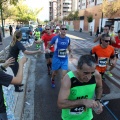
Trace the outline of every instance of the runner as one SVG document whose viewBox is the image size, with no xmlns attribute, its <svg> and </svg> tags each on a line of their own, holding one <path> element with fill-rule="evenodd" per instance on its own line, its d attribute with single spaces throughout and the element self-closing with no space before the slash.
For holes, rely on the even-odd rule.
<svg viewBox="0 0 120 120">
<path fill-rule="evenodd" d="M 55 35 L 56 36 L 55 34 L 51 33 L 51 29 L 50 26 L 46 26 L 45 29 L 47 32 L 48 33 L 44 33 L 44 35 L 40 38 L 42 39 L 37 41 L 34 43 L 41 43 L 41 40 L 44 42 L 45 50 L 45 56 L 48 70 L 48 75 L 52 74 L 51 73 L 51 67 L 53 54 L 54 50 L 54 46 L 51 46 L 49 50 L 47 47 L 49 43 L 52 39 Z"/>
<path fill-rule="evenodd" d="M 60 35 L 55 36 L 52 40 L 49 45 L 49 49 L 50 47 L 50 46 L 54 45 L 55 47 L 55 49 L 52 61 L 52 75 L 51 80 L 53 89 L 55 86 L 55 81 L 54 83 L 55 77 L 56 75 L 58 70 L 61 69 L 62 69 L 62 79 L 63 77 L 67 72 L 68 68 L 68 60 L 67 49 L 68 49 L 70 54 L 71 54 L 70 43 L 70 38 L 66 36 L 66 32 L 67 30 L 66 25 L 61 25 L 60 34 Z"/>
<path fill-rule="evenodd" d="M 105 73 L 111 77 L 113 76 L 111 72 L 109 71 L 112 71 L 114 67 L 115 67 L 117 62 L 118 56 L 120 53 L 120 29 L 118 32 L 118 36 L 115 36 L 115 42 L 117 42 L 112 44 L 112 45 L 115 49 L 116 59 L 117 57 L 115 64 L 110 64 L 110 67 Z M 110 63 L 111 63 L 111 62 L 110 61 Z"/>
<path fill-rule="evenodd" d="M 101 76 L 97 70 L 95 70 L 96 64 L 96 62 L 93 56 L 89 55 L 84 55 L 80 57 L 78 61 L 77 70 L 75 71 L 71 71 L 66 74 L 62 80 L 60 90 L 58 96 L 58 103 L 57 101 L 59 108 L 63 109 L 62 110 L 62 120 L 93 120 L 92 109 L 94 109 L 98 115 L 99 114 L 102 112 L 102 104 L 100 103 L 102 92 L 102 81 Z M 95 101 L 94 98 L 94 93 L 96 96 Z"/>
<path fill-rule="evenodd" d="M 103 29 L 103 33 L 99 34 L 97 35 L 99 36 L 94 39 L 94 43 L 100 40 L 102 35 L 103 34 L 109 34 L 109 26 L 107 25 L 105 25 Z M 101 42 L 100 41 L 100 43 L 101 43 Z"/>
<path fill-rule="evenodd" d="M 56 32 L 53 32 L 57 35 L 61 34 L 60 33 L 60 27 L 58 25 L 56 28 Z"/>
<path fill-rule="evenodd" d="M 107 66 L 108 62 L 109 64 L 109 58 L 111 60 L 111 64 L 114 65 L 115 65 L 116 61 L 116 58 L 114 54 L 115 54 L 114 49 L 110 44 L 109 46 L 110 40 L 110 36 L 107 34 L 102 34 L 101 39 L 101 44 L 98 45 L 92 48 L 91 54 L 95 54 L 96 60 L 97 60 L 97 64 L 96 68 L 101 74 L 103 78 L 103 76 L 106 70 Z"/>
<path fill-rule="evenodd" d="M 40 39 L 40 32 L 38 28 L 37 27 L 34 35 L 35 35 L 35 41 L 41 40 Z M 40 44 L 36 44 L 36 49 L 39 49 L 40 48 Z"/>
<path fill-rule="evenodd" d="M 17 72 L 17 75 L 14 77 L 10 75 L 5 73 L 4 71 L 6 71 L 6 68 L 10 65 L 14 63 L 14 57 L 13 59 L 12 57 L 8 59 L 0 68 L 0 120 L 8 120 L 7 118 L 6 107 L 4 101 L 4 99 L 2 87 L 3 85 L 7 87 L 11 84 L 21 84 L 21 83 L 23 79 L 23 68 L 24 64 L 27 60 L 26 57 L 23 57 L 23 58 L 19 60 L 19 68 Z"/>
</svg>

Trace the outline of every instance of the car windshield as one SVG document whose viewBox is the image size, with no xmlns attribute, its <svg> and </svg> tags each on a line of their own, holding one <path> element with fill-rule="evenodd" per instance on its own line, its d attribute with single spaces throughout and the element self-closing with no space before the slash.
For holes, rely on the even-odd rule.
<svg viewBox="0 0 120 120">
<path fill-rule="evenodd" d="M 30 31 L 29 27 L 25 27 L 20 29 L 22 33 L 26 33 L 29 29 Z"/>
</svg>

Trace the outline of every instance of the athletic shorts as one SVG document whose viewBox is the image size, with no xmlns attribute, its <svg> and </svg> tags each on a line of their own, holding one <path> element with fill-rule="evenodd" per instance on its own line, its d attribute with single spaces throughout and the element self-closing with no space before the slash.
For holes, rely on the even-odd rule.
<svg viewBox="0 0 120 120">
<path fill-rule="evenodd" d="M 7 118 L 7 114 L 5 113 L 0 113 L 0 120 L 9 120 Z"/>
<path fill-rule="evenodd" d="M 63 58 L 53 57 L 52 62 L 52 70 L 56 70 L 60 69 L 64 70 L 68 70 L 68 58 Z"/>
<path fill-rule="evenodd" d="M 54 52 L 49 52 L 51 53 L 45 53 L 45 58 L 48 59 L 53 57 Z"/>
</svg>

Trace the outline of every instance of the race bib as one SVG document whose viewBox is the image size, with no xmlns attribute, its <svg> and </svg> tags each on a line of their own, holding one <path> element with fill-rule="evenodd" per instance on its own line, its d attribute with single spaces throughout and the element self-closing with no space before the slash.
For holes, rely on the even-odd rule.
<svg viewBox="0 0 120 120">
<path fill-rule="evenodd" d="M 108 59 L 106 58 L 101 58 L 103 57 L 99 58 L 98 59 L 98 66 L 101 67 L 106 67 Z"/>
<path fill-rule="evenodd" d="M 79 106 L 81 107 L 73 108 L 70 110 L 70 114 L 77 115 L 78 114 L 82 114 L 85 110 L 85 106 Z"/>
<path fill-rule="evenodd" d="M 66 57 L 67 51 L 66 49 L 59 49 L 58 52 L 58 57 Z"/>
</svg>

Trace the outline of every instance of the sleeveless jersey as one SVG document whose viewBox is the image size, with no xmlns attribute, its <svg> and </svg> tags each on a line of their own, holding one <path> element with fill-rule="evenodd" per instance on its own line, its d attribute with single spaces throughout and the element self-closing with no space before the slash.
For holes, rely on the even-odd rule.
<svg viewBox="0 0 120 120">
<path fill-rule="evenodd" d="M 38 39 L 40 39 L 40 32 L 38 31 L 39 32 L 36 31 L 35 33 L 35 37 Z"/>
<path fill-rule="evenodd" d="M 71 81 L 71 85 L 69 98 L 67 99 L 71 100 L 84 99 L 93 99 L 95 91 L 96 85 L 96 83 L 94 75 L 92 77 L 89 82 L 85 83 L 82 83 L 75 77 L 73 72 L 71 71 L 67 73 Z M 92 109 L 91 108 L 87 108 L 83 105 L 80 106 L 75 108 L 69 109 L 62 109 L 62 119 L 65 120 L 91 120 L 93 117 L 92 113 Z"/>
</svg>

